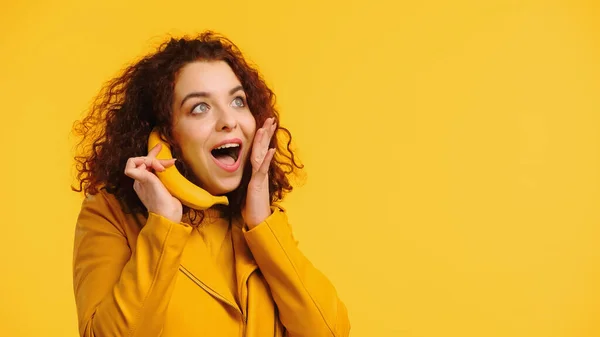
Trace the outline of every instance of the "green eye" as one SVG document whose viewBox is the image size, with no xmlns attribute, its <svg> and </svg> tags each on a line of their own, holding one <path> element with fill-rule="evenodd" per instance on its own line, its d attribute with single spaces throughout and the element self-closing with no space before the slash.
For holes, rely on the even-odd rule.
<svg viewBox="0 0 600 337">
<path fill-rule="evenodd" d="M 199 113 L 204 113 L 208 111 L 209 109 L 209 105 L 203 102 L 198 104 L 192 109 L 192 113 L 198 114 Z"/>
</svg>

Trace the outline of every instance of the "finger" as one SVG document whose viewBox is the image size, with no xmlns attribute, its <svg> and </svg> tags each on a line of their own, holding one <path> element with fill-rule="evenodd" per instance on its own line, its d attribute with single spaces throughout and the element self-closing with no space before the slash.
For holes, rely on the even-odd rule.
<svg viewBox="0 0 600 337">
<path fill-rule="evenodd" d="M 143 177 L 143 172 L 140 171 L 136 169 L 126 169 L 124 172 L 126 176 L 127 176 L 137 181 L 137 180 L 141 180 L 145 177 Z"/>
<path fill-rule="evenodd" d="M 273 123 L 274 119 L 275 118 L 271 117 L 269 118 L 268 118 L 264 121 L 262 126 L 258 129 L 264 131 L 269 131 Z"/>
<path fill-rule="evenodd" d="M 256 175 L 258 180 L 261 181 L 267 176 L 270 165 L 273 158 L 276 150 L 275 148 L 270 148 L 267 152 L 258 171 L 254 174 Z"/>
<path fill-rule="evenodd" d="M 267 131 L 270 131 L 272 127 L 275 123 L 275 118 L 273 117 L 269 117 L 271 118 L 267 118 L 263 124 L 264 125 L 260 128 Z"/>
<path fill-rule="evenodd" d="M 264 161 L 266 156 L 268 153 L 268 151 L 262 151 L 258 153 L 257 153 L 254 158 L 253 161 L 253 171 L 255 172 L 259 170 Z"/>
<path fill-rule="evenodd" d="M 126 162 L 126 166 L 124 172 L 126 175 L 131 177 L 135 179 L 138 179 L 135 177 L 139 177 L 137 171 L 139 171 L 139 166 L 143 164 L 145 158 L 141 157 L 134 157 L 136 158 L 131 158 Z"/>
<path fill-rule="evenodd" d="M 275 123 L 274 122 L 274 118 L 270 118 L 266 120 L 264 124 L 261 128 L 257 130 L 255 137 L 255 141 L 260 145 L 264 145 L 266 148 L 274 132 L 274 127 Z M 255 145 L 257 145 L 256 142 Z"/>
<path fill-rule="evenodd" d="M 145 159 L 144 157 L 131 157 L 133 158 L 129 158 L 126 164 L 126 168 L 136 168 L 143 163 L 144 163 Z"/>
<path fill-rule="evenodd" d="M 268 119 L 269 123 L 262 128 L 265 130 L 265 135 L 262 140 L 262 144 L 266 150 L 267 149 L 268 149 L 270 143 L 273 136 L 275 132 L 276 128 L 275 118 L 272 118 Z"/>
<path fill-rule="evenodd" d="M 148 170 L 150 171 L 157 170 L 164 170 L 164 168 L 162 164 L 156 158 L 152 158 L 148 166 Z"/>
<path fill-rule="evenodd" d="M 264 147 L 261 145 L 259 145 L 254 148 L 253 147 L 252 160 L 252 164 L 254 171 L 255 171 L 259 170 L 261 165 L 263 162 L 266 155 L 268 151 L 268 147 Z"/>
<path fill-rule="evenodd" d="M 148 169 L 148 168 L 152 168 L 153 159 L 152 158 L 144 157 L 134 157 L 136 158 L 131 158 L 128 160 L 126 168 L 133 169 L 149 170 Z"/>
<path fill-rule="evenodd" d="M 259 165 L 260 164 L 262 160 L 260 160 L 259 155 L 260 157 L 260 152 L 264 150 L 261 147 L 261 138 L 262 140 L 264 134 L 264 130 L 261 128 L 256 132 L 252 148 L 252 154 L 251 154 L 253 166 L 257 164 Z"/>
<path fill-rule="evenodd" d="M 270 128 L 269 127 L 269 132 L 268 143 L 269 145 L 271 141 L 273 136 L 274 135 L 277 128 L 277 123 L 273 122 Z"/>
<path fill-rule="evenodd" d="M 172 166 L 176 160 L 175 158 L 167 159 L 162 159 L 160 160 L 155 158 L 145 157 L 135 157 L 129 159 L 126 164 L 126 169 L 138 169 L 151 171 L 152 170 L 164 171 L 168 167 Z"/>
<path fill-rule="evenodd" d="M 161 143 L 157 143 L 149 152 L 147 156 L 148 157 L 156 157 L 162 148 L 162 144 Z"/>
<path fill-rule="evenodd" d="M 271 118 L 267 118 L 263 123 L 263 124 L 262 128 L 267 129 L 272 123 L 274 119 L 273 117 L 269 117 Z"/>
<path fill-rule="evenodd" d="M 161 172 L 165 170 L 166 168 L 164 163 L 170 164 L 169 166 L 173 165 L 175 161 L 174 159 L 162 160 L 161 160 L 154 158 L 151 163 L 151 167 L 150 168 L 155 171 Z"/>
<path fill-rule="evenodd" d="M 154 162 L 158 160 L 154 157 L 146 156 L 148 157 L 141 157 L 144 159 L 143 162 L 143 163 L 148 170 L 153 170 L 156 164 Z"/>
<path fill-rule="evenodd" d="M 165 169 L 174 165 L 176 161 L 176 158 L 172 158 L 170 159 L 160 159 L 159 162 Z"/>
<path fill-rule="evenodd" d="M 146 172 L 144 172 L 145 170 L 145 166 L 143 163 L 144 167 L 140 169 L 140 167 L 133 167 L 129 166 L 125 169 L 124 173 L 129 177 L 136 180 L 144 180 Z"/>
<path fill-rule="evenodd" d="M 261 142 L 261 140 L 264 134 L 264 130 L 265 129 L 261 128 L 256 131 L 256 132 L 253 144 L 253 148 L 259 146 Z"/>
<path fill-rule="evenodd" d="M 175 158 L 167 159 L 158 159 L 154 158 L 150 160 L 149 159 L 151 158 L 147 158 L 144 163 L 146 166 L 148 171 L 156 171 L 161 172 L 165 170 L 166 168 L 171 166 L 175 163 L 176 159 Z"/>
</svg>

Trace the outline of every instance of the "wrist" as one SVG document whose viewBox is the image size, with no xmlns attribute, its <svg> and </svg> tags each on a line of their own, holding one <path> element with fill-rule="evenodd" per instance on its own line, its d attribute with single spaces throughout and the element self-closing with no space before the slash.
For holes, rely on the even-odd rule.
<svg viewBox="0 0 600 337">
<path fill-rule="evenodd" d="M 246 225 L 249 230 L 254 228 L 256 227 L 266 220 L 272 213 L 272 212 L 270 207 L 265 210 L 259 214 L 247 220 L 244 221 Z"/>
<path fill-rule="evenodd" d="M 168 219 L 173 222 L 178 223 L 180 223 L 182 219 L 182 216 L 178 216 L 174 215 L 176 216 L 171 216 L 165 217 Z"/>
<path fill-rule="evenodd" d="M 182 219 L 182 213 L 175 210 L 171 211 L 163 210 L 154 210 L 152 212 L 161 216 L 171 221 L 176 223 L 180 223 Z"/>
</svg>

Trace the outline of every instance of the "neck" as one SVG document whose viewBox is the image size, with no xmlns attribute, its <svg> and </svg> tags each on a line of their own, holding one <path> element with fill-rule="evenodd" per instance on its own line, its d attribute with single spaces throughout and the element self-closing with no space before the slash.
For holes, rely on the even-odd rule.
<svg viewBox="0 0 600 337">
<path fill-rule="evenodd" d="M 221 219 L 227 219 L 231 216 L 231 212 L 229 211 L 228 206 L 222 205 L 215 205 L 210 208 L 205 210 L 200 211 L 196 210 L 191 210 L 184 215 L 183 222 L 188 223 L 194 225 L 206 224 L 213 223 Z"/>
</svg>

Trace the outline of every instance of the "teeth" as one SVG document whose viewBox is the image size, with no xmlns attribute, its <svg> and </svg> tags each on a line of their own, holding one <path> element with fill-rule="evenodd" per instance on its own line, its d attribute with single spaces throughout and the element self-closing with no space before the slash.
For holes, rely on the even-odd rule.
<svg viewBox="0 0 600 337">
<path fill-rule="evenodd" d="M 225 144 L 220 146 L 216 148 L 215 147 L 215 151 L 217 149 L 232 148 L 235 147 L 239 147 L 240 145 L 241 144 L 233 143 L 227 143 L 229 144 Z"/>
</svg>

